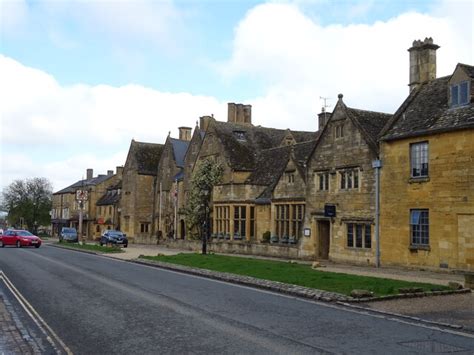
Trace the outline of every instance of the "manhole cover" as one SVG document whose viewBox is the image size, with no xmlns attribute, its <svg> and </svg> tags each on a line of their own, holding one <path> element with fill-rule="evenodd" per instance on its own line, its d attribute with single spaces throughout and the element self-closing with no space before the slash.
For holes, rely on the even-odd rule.
<svg viewBox="0 0 474 355">
<path fill-rule="evenodd" d="M 435 341 L 428 340 L 426 341 L 418 341 L 404 342 L 399 344 L 401 345 L 418 349 L 424 351 L 434 353 L 449 353 L 453 352 L 466 351 L 466 349 L 451 345 L 442 343 Z"/>
</svg>

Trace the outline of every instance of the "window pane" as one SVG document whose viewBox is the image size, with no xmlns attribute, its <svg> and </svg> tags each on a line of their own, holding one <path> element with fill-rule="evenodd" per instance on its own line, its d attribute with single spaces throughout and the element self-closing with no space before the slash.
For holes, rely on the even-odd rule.
<svg viewBox="0 0 474 355">
<path fill-rule="evenodd" d="M 347 224 L 347 246 L 349 247 L 353 247 L 354 242 L 353 237 L 353 224 Z"/>
<path fill-rule="evenodd" d="M 341 177 L 341 189 L 345 189 L 346 185 L 346 176 L 345 172 L 342 172 L 340 173 Z"/>
<path fill-rule="evenodd" d="M 371 226 L 370 224 L 366 224 L 365 227 L 364 248 L 371 248 Z"/>
<path fill-rule="evenodd" d="M 358 248 L 362 248 L 362 231 L 363 225 L 361 224 L 356 224 L 356 247 Z"/>
<path fill-rule="evenodd" d="M 358 170 L 354 170 L 354 188 L 358 188 L 359 186 L 359 174 Z"/>
<path fill-rule="evenodd" d="M 458 87 L 459 86 L 455 85 L 451 87 L 451 104 L 453 105 L 457 105 L 459 104 L 458 93 Z"/>
<path fill-rule="evenodd" d="M 329 188 L 329 174 L 327 173 L 324 175 L 325 179 L 325 190 L 328 190 Z"/>
<path fill-rule="evenodd" d="M 460 84 L 460 96 L 459 101 L 460 104 L 464 104 L 468 103 L 468 83 L 466 82 L 464 82 Z"/>
</svg>

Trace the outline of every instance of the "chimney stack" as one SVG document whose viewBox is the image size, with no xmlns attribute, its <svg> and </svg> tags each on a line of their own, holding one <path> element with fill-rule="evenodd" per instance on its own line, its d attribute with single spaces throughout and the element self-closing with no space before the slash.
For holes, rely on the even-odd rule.
<svg viewBox="0 0 474 355">
<path fill-rule="evenodd" d="M 88 168 L 86 171 L 86 174 L 87 180 L 91 180 L 93 177 L 93 170 L 92 168 Z"/>
<path fill-rule="evenodd" d="M 246 124 L 252 125 L 251 118 L 251 105 L 238 104 L 234 103 L 228 103 L 228 122 Z"/>
<path fill-rule="evenodd" d="M 122 166 L 117 166 L 116 169 L 116 174 L 117 174 L 119 178 L 121 178 L 123 174 L 123 171 L 124 167 Z"/>
<path fill-rule="evenodd" d="M 200 116 L 200 121 L 199 128 L 204 131 L 206 131 L 210 123 L 210 121 L 214 118 L 211 116 L 202 116 L 201 118 Z"/>
<path fill-rule="evenodd" d="M 179 127 L 179 139 L 181 140 L 190 141 L 191 139 L 191 134 L 192 128 L 190 127 Z"/>
<path fill-rule="evenodd" d="M 330 112 L 326 112 L 325 108 L 323 107 L 321 111 L 322 112 L 318 114 L 318 131 L 321 131 L 327 123 L 328 120 L 331 114 Z"/>
<path fill-rule="evenodd" d="M 107 176 L 112 176 L 114 174 L 113 170 L 107 170 Z"/>
<path fill-rule="evenodd" d="M 414 41 L 412 47 L 407 50 L 410 52 L 410 61 L 409 84 L 410 92 L 420 85 L 436 78 L 436 50 L 441 47 L 433 43 L 433 38 L 425 38 L 425 41 L 417 40 Z"/>
</svg>

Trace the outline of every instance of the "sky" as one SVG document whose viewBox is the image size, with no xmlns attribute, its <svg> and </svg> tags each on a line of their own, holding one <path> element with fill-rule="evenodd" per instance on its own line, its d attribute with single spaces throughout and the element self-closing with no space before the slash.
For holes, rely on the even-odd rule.
<svg viewBox="0 0 474 355">
<path fill-rule="evenodd" d="M 298 0 L 292 1 L 188 0 L 184 1 L 164 0 L 92 0 L 86 1 L 0 0 L 0 190 L 16 179 L 47 177 L 57 191 L 85 177 L 87 167 L 94 169 L 94 176 L 124 165 L 131 140 L 163 144 L 168 134 L 177 139 L 179 126 L 194 127 L 200 116 L 213 114 L 216 119 L 226 121 L 228 102 L 251 104 L 254 125 L 315 132 L 324 97 L 331 112 L 341 92 L 346 105 L 361 109 L 393 113 L 408 95 L 408 49 L 414 40 L 431 36 L 440 47 L 437 52 L 437 77 L 450 75 L 458 62 L 473 65 L 474 2 L 469 0 L 410 1 L 372 0 Z"/>
</svg>

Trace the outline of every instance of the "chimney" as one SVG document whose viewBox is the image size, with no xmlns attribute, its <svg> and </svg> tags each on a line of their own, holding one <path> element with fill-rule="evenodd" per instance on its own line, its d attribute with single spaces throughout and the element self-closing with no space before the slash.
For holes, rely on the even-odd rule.
<svg viewBox="0 0 474 355">
<path fill-rule="evenodd" d="M 116 174 L 117 174 L 119 178 L 121 178 L 123 174 L 123 171 L 124 167 L 122 166 L 117 166 L 116 169 Z"/>
<path fill-rule="evenodd" d="M 208 127 L 210 122 L 213 117 L 211 116 L 203 116 L 201 117 L 200 118 L 200 129 L 204 131 L 206 131 Z"/>
<path fill-rule="evenodd" d="M 112 176 L 114 174 L 113 170 L 107 170 L 107 176 Z"/>
<path fill-rule="evenodd" d="M 228 103 L 228 122 L 246 124 L 252 124 L 251 119 L 251 105 L 238 104 L 232 103 Z"/>
<path fill-rule="evenodd" d="M 190 127 L 179 127 L 179 139 L 181 140 L 190 141 L 191 139 L 191 134 L 192 128 Z"/>
<path fill-rule="evenodd" d="M 425 41 L 417 40 L 414 41 L 412 47 L 407 50 L 410 52 L 410 61 L 409 84 L 410 92 L 420 85 L 436 78 L 436 50 L 441 47 L 433 43 L 433 38 L 425 38 Z"/>
<path fill-rule="evenodd" d="M 91 180 L 93 177 L 93 169 L 89 168 L 86 170 L 86 174 L 87 180 Z"/>
<path fill-rule="evenodd" d="M 320 131 L 323 129 L 327 122 L 331 114 L 330 112 L 326 112 L 325 108 L 323 106 L 321 112 L 321 113 L 318 114 L 318 131 Z"/>
</svg>

